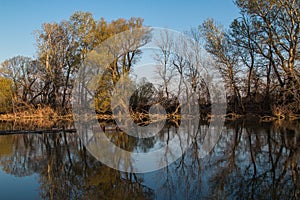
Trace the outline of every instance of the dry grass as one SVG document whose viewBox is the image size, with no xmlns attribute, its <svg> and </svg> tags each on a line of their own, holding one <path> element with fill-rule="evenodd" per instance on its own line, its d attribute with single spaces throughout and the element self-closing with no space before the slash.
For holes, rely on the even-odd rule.
<svg viewBox="0 0 300 200">
<path fill-rule="evenodd" d="M 62 116 L 57 114 L 52 108 L 48 107 L 44 107 L 42 108 L 34 109 L 30 109 L 23 111 L 8 114 L 4 114 L 0 115 L 0 120 L 3 121 L 16 121 L 14 120 L 23 121 L 55 121 L 64 119 L 66 120 L 70 120 L 72 119 L 72 115 L 66 115 Z"/>
<path fill-rule="evenodd" d="M 71 123 L 74 121 L 72 113 L 67 115 L 62 116 L 56 113 L 52 108 L 48 107 L 44 107 L 40 108 L 28 108 L 25 110 L 19 112 L 8 114 L 4 114 L 0 115 L 0 121 L 11 121 L 18 124 L 23 125 L 27 124 L 33 127 L 51 127 L 57 124 L 61 121 Z M 165 116 L 155 115 L 151 120 L 148 113 L 130 112 L 131 120 L 140 125 L 146 125 L 150 123 L 157 122 L 165 119 L 170 122 L 179 123 L 181 119 L 181 115 L 177 113 L 167 114 L 166 119 Z M 259 116 L 260 120 L 264 122 L 286 119 L 293 120 L 300 119 L 300 115 L 294 114 L 289 107 L 285 106 L 275 106 L 272 108 L 273 114 L 272 116 Z M 226 121 L 230 121 L 239 119 L 248 115 L 242 115 L 235 113 L 229 113 L 221 117 L 224 117 Z M 96 117 L 99 121 L 113 121 L 116 116 L 109 114 L 98 114 Z M 94 118 L 95 116 L 80 116 L 80 119 L 85 120 L 89 120 Z M 212 120 L 214 116 L 208 115 L 204 118 L 208 121 Z"/>
</svg>

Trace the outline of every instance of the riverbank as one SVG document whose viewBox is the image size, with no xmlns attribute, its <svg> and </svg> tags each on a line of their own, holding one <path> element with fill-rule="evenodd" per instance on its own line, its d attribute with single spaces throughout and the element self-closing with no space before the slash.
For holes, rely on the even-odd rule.
<svg viewBox="0 0 300 200">
<path fill-rule="evenodd" d="M 0 114 L 0 121 L 15 121 L 20 122 L 23 124 L 37 124 L 38 126 L 42 126 L 46 125 L 48 127 L 61 121 L 66 122 L 66 121 L 72 123 L 74 120 L 72 112 L 64 115 L 61 115 L 56 112 L 50 107 L 43 107 L 45 108 L 32 109 L 20 112 L 11 113 L 5 114 Z M 227 113 L 224 117 L 226 121 L 228 121 L 246 118 L 252 118 L 264 122 L 280 120 L 296 120 L 300 119 L 300 114 L 294 114 L 284 115 L 280 113 L 276 113 L 272 115 L 256 114 L 251 113 L 247 114 Z M 166 118 L 165 116 L 155 115 L 151 119 L 148 113 L 131 113 L 131 118 L 138 124 L 142 125 L 146 125 L 154 121 L 159 121 L 163 119 L 173 122 L 177 122 L 181 120 L 180 114 L 167 114 Z M 97 119 L 100 121 L 114 121 L 115 116 L 108 114 L 97 114 Z M 214 117 L 210 114 L 201 115 L 201 120 L 206 121 L 210 121 Z"/>
</svg>

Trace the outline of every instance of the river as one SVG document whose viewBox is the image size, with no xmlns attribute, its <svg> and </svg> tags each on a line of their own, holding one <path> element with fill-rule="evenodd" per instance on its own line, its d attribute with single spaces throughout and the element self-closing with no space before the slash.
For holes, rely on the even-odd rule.
<svg viewBox="0 0 300 200">
<path fill-rule="evenodd" d="M 300 122 L 294 121 L 261 122 L 249 119 L 250 120 L 236 120 L 226 122 L 215 146 L 206 156 L 200 158 L 199 153 L 201 134 L 195 139 L 182 156 L 170 165 L 161 169 L 144 173 L 133 173 L 121 172 L 105 165 L 96 159 L 76 132 L 58 131 L 39 134 L 33 132 L 20 134 L 0 135 L 0 199 L 7 199 L 300 199 Z M 165 138 L 160 136 L 149 139 L 144 142 L 128 142 L 126 148 L 132 150 L 137 145 L 146 152 L 152 149 Z M 0 128 L 4 130 L 15 128 L 25 130 L 30 128 L 2 122 Z M 173 133 L 176 128 L 169 124 L 161 131 L 161 135 Z M 119 135 L 124 133 L 110 131 L 110 135 Z M 203 122 L 199 129 L 204 129 L 209 126 Z M 118 143 L 124 136 L 113 142 Z"/>
</svg>

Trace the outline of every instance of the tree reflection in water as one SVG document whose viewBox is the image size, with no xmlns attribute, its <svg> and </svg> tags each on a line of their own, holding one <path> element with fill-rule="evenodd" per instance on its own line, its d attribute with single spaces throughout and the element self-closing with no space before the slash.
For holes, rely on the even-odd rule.
<svg viewBox="0 0 300 200">
<path fill-rule="evenodd" d="M 248 121 L 233 121 L 226 124 L 221 136 L 213 151 L 204 158 L 199 158 L 200 140 L 208 125 L 202 125 L 197 137 L 188 150 L 179 160 L 165 168 L 154 172 L 137 174 L 120 172 L 103 165 L 92 156 L 85 148 L 80 139 L 76 134 L 62 132 L 58 134 L 20 135 L 0 136 L 0 163 L 4 172 L 19 177 L 30 175 L 34 173 L 38 174 L 40 187 L 39 193 L 42 199 L 300 199 L 300 178 L 299 174 L 300 166 L 300 123 L 295 121 L 291 122 L 260 123 Z M 163 134 L 169 135 L 174 134 L 174 127 L 168 125 L 161 136 L 151 138 L 135 140 L 127 137 L 122 133 L 112 133 L 111 140 L 128 150 L 134 150 L 138 146 L 139 150 L 146 151 L 153 148 L 158 143 L 167 142 Z"/>
</svg>

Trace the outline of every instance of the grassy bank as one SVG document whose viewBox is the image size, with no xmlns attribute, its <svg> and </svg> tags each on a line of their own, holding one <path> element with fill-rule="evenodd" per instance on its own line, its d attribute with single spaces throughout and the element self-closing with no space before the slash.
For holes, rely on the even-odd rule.
<svg viewBox="0 0 300 200">
<path fill-rule="evenodd" d="M 44 107 L 42 108 L 32 109 L 28 109 L 23 111 L 12 113 L 4 114 L 0 114 L 0 121 L 15 121 L 19 122 L 23 124 L 35 124 L 40 127 L 43 126 L 49 127 L 62 121 L 72 123 L 74 120 L 72 112 L 64 115 L 59 114 L 50 107 Z M 227 113 L 224 117 L 226 121 L 247 118 L 249 117 L 258 119 L 260 121 L 264 122 L 280 120 L 295 120 L 300 119 L 300 115 L 291 113 L 287 114 L 276 110 L 272 115 L 256 114 L 251 113 L 247 114 Z M 131 113 L 131 117 L 134 122 L 140 125 L 146 125 L 151 122 L 160 121 L 165 118 L 167 121 L 174 122 L 179 122 L 181 119 L 181 115 L 176 113 L 171 114 L 167 114 L 166 118 L 160 115 L 154 115 L 151 119 L 149 114 L 145 113 L 135 112 L 136 113 Z M 107 121 L 113 121 L 117 117 L 119 118 L 120 116 L 114 116 L 110 114 L 97 114 L 97 119 L 102 122 Z M 200 118 L 205 121 L 209 121 L 214 117 L 209 114 L 203 114 Z M 91 118 L 95 116 L 87 116 L 85 120 Z"/>
</svg>

